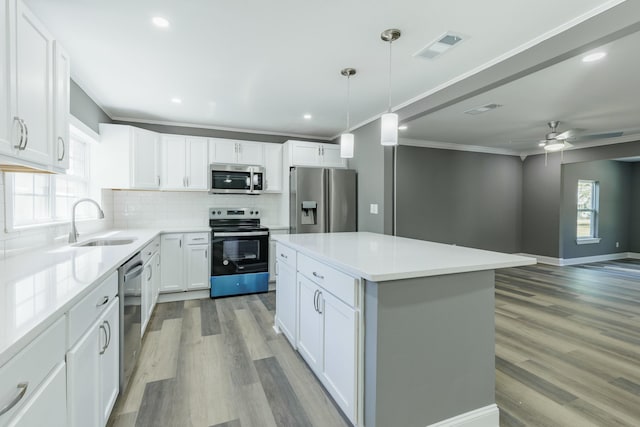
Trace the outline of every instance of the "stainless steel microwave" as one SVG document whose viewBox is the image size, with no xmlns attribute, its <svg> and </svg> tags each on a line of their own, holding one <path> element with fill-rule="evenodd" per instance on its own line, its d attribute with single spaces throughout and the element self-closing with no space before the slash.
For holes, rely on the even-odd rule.
<svg viewBox="0 0 640 427">
<path fill-rule="evenodd" d="M 210 194 L 260 194 L 264 189 L 264 168 L 260 166 L 248 165 L 220 164 L 210 164 Z"/>
</svg>

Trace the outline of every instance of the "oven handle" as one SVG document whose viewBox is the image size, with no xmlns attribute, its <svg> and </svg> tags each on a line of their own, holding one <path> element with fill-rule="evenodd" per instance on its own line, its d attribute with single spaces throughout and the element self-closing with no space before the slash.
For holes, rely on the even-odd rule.
<svg viewBox="0 0 640 427">
<path fill-rule="evenodd" d="M 214 238 L 217 237 L 234 237 L 255 236 L 268 236 L 269 232 L 267 231 L 257 231 L 253 232 L 224 232 L 220 233 L 216 232 L 213 233 Z"/>
</svg>

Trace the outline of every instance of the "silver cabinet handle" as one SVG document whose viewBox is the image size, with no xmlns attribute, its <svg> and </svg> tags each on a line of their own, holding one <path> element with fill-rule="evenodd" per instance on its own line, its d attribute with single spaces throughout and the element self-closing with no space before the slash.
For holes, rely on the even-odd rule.
<svg viewBox="0 0 640 427">
<path fill-rule="evenodd" d="M 15 148 L 19 150 L 23 150 L 22 145 L 24 141 L 25 133 L 24 121 L 19 117 L 15 115 L 13 119 L 15 123 L 16 121 L 20 127 L 20 137 L 17 145 L 14 145 L 14 149 Z"/>
<path fill-rule="evenodd" d="M 315 290 L 314 295 L 314 308 L 317 313 L 318 311 L 318 305 L 317 301 L 319 292 L 318 290 Z"/>
<path fill-rule="evenodd" d="M 59 136 L 58 138 L 58 142 L 62 144 L 62 154 L 58 157 L 58 161 L 62 161 L 65 157 L 66 153 L 66 146 L 65 142 L 63 138 Z"/>
<path fill-rule="evenodd" d="M 17 388 L 19 391 L 15 397 L 6 405 L 0 409 L 0 416 L 6 413 L 12 409 L 24 396 L 27 390 L 29 383 L 27 382 L 17 384 Z"/>
<path fill-rule="evenodd" d="M 198 241 L 205 240 L 205 238 L 194 238 L 191 240 Z"/>
<path fill-rule="evenodd" d="M 313 274 L 313 276 L 322 280 L 326 279 L 325 278 L 325 277 L 321 275 L 314 271 Z"/>
<path fill-rule="evenodd" d="M 205 259 L 208 259 L 208 249 L 205 249 Z"/>
<path fill-rule="evenodd" d="M 157 181 L 159 187 L 161 184 L 161 179 L 159 175 L 157 177 Z"/>
<path fill-rule="evenodd" d="M 318 304 L 317 302 L 318 308 L 318 313 L 322 314 L 323 312 L 324 311 L 320 309 L 320 301 L 321 303 L 320 299 L 322 296 L 322 292 L 320 291 L 318 291 Z"/>
<path fill-rule="evenodd" d="M 111 328 L 109 322 L 105 320 L 104 323 L 107 326 L 108 330 L 108 338 L 105 349 L 109 347 L 110 345 L 112 334 Z"/>
<path fill-rule="evenodd" d="M 104 332 L 105 340 L 105 345 L 104 345 L 99 353 L 101 355 L 103 355 L 106 351 L 108 339 L 108 336 L 106 327 L 104 326 L 104 322 L 98 327 Z"/>
<path fill-rule="evenodd" d="M 179 242 L 179 246 L 181 249 L 182 245 L 182 241 L 180 238 Z"/>
<path fill-rule="evenodd" d="M 109 299 L 110 299 L 109 296 L 103 296 L 103 297 L 102 301 L 97 303 L 96 306 L 96 307 L 100 307 L 108 303 Z"/>
<path fill-rule="evenodd" d="M 25 150 L 27 146 L 29 139 L 29 133 L 28 126 L 25 121 L 21 119 L 25 129 L 25 136 L 24 143 L 22 147 L 22 150 Z"/>
<path fill-rule="evenodd" d="M 151 280 L 152 276 L 152 270 L 151 265 L 148 266 L 149 272 L 149 274 L 146 280 L 148 281 Z"/>
<path fill-rule="evenodd" d="M 283 253 L 281 253 L 280 256 L 285 259 L 288 259 L 288 256 Z"/>
</svg>

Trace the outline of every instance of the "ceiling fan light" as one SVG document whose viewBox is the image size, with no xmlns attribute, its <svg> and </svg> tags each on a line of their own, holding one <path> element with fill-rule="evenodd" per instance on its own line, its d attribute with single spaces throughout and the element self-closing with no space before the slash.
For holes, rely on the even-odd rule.
<svg viewBox="0 0 640 427">
<path fill-rule="evenodd" d="M 342 133 L 340 141 L 340 158 L 354 158 L 354 134 L 350 133 Z"/>
<path fill-rule="evenodd" d="M 381 116 L 381 145 L 386 146 L 393 146 L 398 145 L 398 115 L 394 113 L 386 113 Z"/>
<path fill-rule="evenodd" d="M 559 151 L 565 148 L 565 142 L 556 140 L 557 141 L 550 142 L 545 145 L 544 148 L 547 151 L 556 152 L 554 151 Z"/>
</svg>

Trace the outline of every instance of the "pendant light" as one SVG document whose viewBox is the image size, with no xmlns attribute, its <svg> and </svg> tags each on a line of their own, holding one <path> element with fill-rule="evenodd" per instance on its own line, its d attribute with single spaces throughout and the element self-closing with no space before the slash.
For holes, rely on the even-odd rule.
<svg viewBox="0 0 640 427">
<path fill-rule="evenodd" d="M 341 70 L 341 74 L 347 78 L 347 125 L 346 132 L 341 135 L 340 144 L 340 158 L 354 158 L 354 137 L 353 133 L 350 133 L 350 77 L 356 74 L 356 70 L 353 68 L 346 68 Z"/>
<path fill-rule="evenodd" d="M 389 69 L 388 92 L 388 109 L 386 113 L 381 116 L 381 145 L 386 146 L 394 146 L 398 144 L 398 115 L 391 112 L 391 80 L 392 58 L 392 43 L 402 35 L 399 29 L 387 29 L 381 33 L 381 39 L 384 41 L 389 43 Z"/>
</svg>

